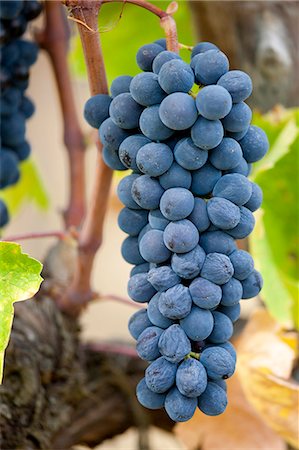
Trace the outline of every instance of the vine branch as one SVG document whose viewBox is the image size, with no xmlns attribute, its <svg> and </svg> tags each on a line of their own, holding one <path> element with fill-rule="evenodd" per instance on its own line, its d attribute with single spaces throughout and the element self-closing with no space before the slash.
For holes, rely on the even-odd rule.
<svg viewBox="0 0 299 450">
<path fill-rule="evenodd" d="M 67 150 L 70 172 L 70 189 L 68 206 L 64 212 L 64 219 L 66 228 L 73 226 L 79 227 L 85 214 L 85 184 L 84 163 L 85 149 L 84 138 L 78 121 L 72 88 L 71 78 L 67 62 L 68 37 L 68 32 L 67 27 L 60 2 L 48 0 L 45 3 L 45 23 L 44 30 L 36 34 L 36 39 L 41 47 L 48 53 L 53 69 L 56 81 L 62 114 L 64 130 L 64 142 Z"/>
<path fill-rule="evenodd" d="M 102 240 L 104 222 L 113 172 L 104 163 L 101 156 L 102 146 L 98 136 L 96 142 L 98 150 L 96 166 L 95 182 L 86 216 L 78 240 L 78 259 L 73 281 L 67 290 L 59 300 L 60 307 L 69 314 L 77 316 L 88 302 L 98 297 L 91 289 L 90 281 L 95 255 L 101 244 Z M 64 0 L 64 4 L 69 8 L 69 13 L 77 24 L 82 45 L 87 72 L 90 91 L 91 95 L 102 94 L 108 94 L 108 86 L 98 29 L 98 14 L 102 4 L 119 0 Z M 125 2 L 134 4 L 147 9 L 159 17 L 161 25 L 165 30 L 168 49 L 178 52 L 178 42 L 175 22 L 170 14 L 143 0 L 125 0 Z M 169 11 L 176 10 L 176 4 L 170 4 Z"/>
</svg>

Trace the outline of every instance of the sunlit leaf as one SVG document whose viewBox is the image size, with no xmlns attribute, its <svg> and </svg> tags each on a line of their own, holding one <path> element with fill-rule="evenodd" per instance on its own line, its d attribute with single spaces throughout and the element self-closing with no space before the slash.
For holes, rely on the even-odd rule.
<svg viewBox="0 0 299 450">
<path fill-rule="evenodd" d="M 11 214 L 13 214 L 17 212 L 22 204 L 26 201 L 34 202 L 40 209 L 47 209 L 49 202 L 43 183 L 39 175 L 36 167 L 32 159 L 28 159 L 20 164 L 21 175 L 20 180 L 16 184 L 0 191 L 0 196 L 6 203 Z"/>
<path fill-rule="evenodd" d="M 273 320 L 265 310 L 259 310 L 254 314 L 243 332 L 238 348 L 238 372 L 247 397 L 269 426 L 291 445 L 298 448 L 298 410 L 299 384 L 290 378 L 295 361 L 298 356 L 298 334 L 286 332 L 281 328 L 277 321 Z"/>
<path fill-rule="evenodd" d="M 21 252 L 21 248 L 19 244 L 7 242 L 0 242 L 0 325 L 0 384 L 2 380 L 4 353 L 8 344 L 14 315 L 13 303 L 31 298 L 39 289 L 42 279 L 40 275 L 42 268 L 42 264 L 38 261 Z"/>
</svg>

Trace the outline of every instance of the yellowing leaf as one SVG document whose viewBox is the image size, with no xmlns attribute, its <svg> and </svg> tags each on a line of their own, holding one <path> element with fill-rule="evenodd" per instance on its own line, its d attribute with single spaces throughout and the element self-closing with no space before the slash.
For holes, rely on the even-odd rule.
<svg viewBox="0 0 299 450">
<path fill-rule="evenodd" d="M 271 428 L 294 447 L 298 448 L 298 409 L 299 385 L 290 379 L 295 359 L 297 358 L 298 347 L 296 343 L 298 336 L 295 332 L 289 333 L 283 330 L 279 324 L 264 310 L 255 312 L 243 333 L 238 346 L 238 372 L 245 392 L 248 399 Z"/>
<path fill-rule="evenodd" d="M 38 261 L 21 252 L 21 248 L 19 244 L 7 242 L 0 242 L 0 325 L 0 384 L 2 380 L 4 352 L 8 344 L 12 325 L 14 312 L 13 307 L 13 303 L 31 298 L 38 290 L 42 281 L 40 274 L 42 269 L 42 264 Z"/>
<path fill-rule="evenodd" d="M 194 416 L 190 421 L 176 425 L 175 430 L 176 435 L 180 438 L 189 450 L 199 449 L 205 450 L 286 450 L 286 444 L 277 434 L 273 432 L 256 412 L 246 399 L 237 374 L 235 374 L 228 382 L 228 405 L 226 411 L 221 415 L 214 417 L 209 417 L 197 410 Z"/>
</svg>

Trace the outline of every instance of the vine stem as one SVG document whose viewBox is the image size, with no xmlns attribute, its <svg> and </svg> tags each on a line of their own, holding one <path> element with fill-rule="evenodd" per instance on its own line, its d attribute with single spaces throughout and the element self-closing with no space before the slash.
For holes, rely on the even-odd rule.
<svg viewBox="0 0 299 450">
<path fill-rule="evenodd" d="M 47 0 L 45 3 L 45 25 L 43 30 L 36 33 L 35 37 L 40 46 L 46 51 L 48 55 L 53 68 L 60 101 L 64 130 L 64 141 L 68 156 L 70 175 L 70 189 L 68 205 L 63 214 L 66 228 L 73 226 L 79 227 L 85 214 L 85 180 L 84 165 L 85 149 L 84 138 L 78 120 L 72 87 L 71 78 L 67 62 L 68 41 L 69 35 L 62 5 L 56 1 Z"/>
<path fill-rule="evenodd" d="M 88 302 L 99 297 L 91 289 L 90 281 L 95 255 L 101 244 L 103 233 L 103 227 L 113 173 L 111 169 L 106 166 L 101 157 L 102 145 L 97 134 L 96 142 L 98 150 L 96 166 L 95 181 L 88 210 L 78 239 L 78 255 L 76 269 L 72 282 L 66 291 L 58 300 L 61 309 L 71 315 L 78 316 Z M 98 14 L 102 3 L 120 0 L 63 0 L 64 4 L 69 8 L 70 15 L 77 24 L 82 45 L 87 71 L 90 90 L 91 95 L 102 94 L 108 94 L 108 85 L 98 29 Z M 147 9 L 158 16 L 166 34 L 167 46 L 171 51 L 178 51 L 178 42 L 175 22 L 170 14 L 143 0 L 125 0 L 125 2 L 134 4 Z M 175 9 L 172 3 L 170 9 Z"/>
<path fill-rule="evenodd" d="M 47 232 L 41 232 L 24 234 L 9 236 L 4 239 L 0 240 L 6 242 L 11 242 L 27 240 L 31 239 L 48 238 L 57 238 L 61 240 L 69 236 L 69 233 L 67 233 L 59 231 L 51 231 Z"/>
<path fill-rule="evenodd" d="M 110 300 L 115 301 L 120 303 L 125 304 L 131 307 L 138 309 L 144 309 L 144 304 L 135 302 L 124 297 L 113 294 L 103 294 L 98 296 L 98 300 L 103 300 L 101 301 Z"/>
<path fill-rule="evenodd" d="M 104 342 L 100 343 L 88 343 L 84 346 L 91 350 L 96 352 L 103 353 L 110 353 L 129 356 L 138 358 L 137 352 L 136 352 L 135 348 L 131 347 L 127 345 L 111 343 L 107 343 Z"/>
</svg>

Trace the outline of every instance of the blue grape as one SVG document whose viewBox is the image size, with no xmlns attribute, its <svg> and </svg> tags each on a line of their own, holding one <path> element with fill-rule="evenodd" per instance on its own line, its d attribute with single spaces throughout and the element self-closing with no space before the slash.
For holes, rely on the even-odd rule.
<svg viewBox="0 0 299 450">
<path fill-rule="evenodd" d="M 195 198 L 194 201 L 194 207 L 192 212 L 189 216 L 188 218 L 196 227 L 200 233 L 201 233 L 208 229 L 210 225 L 210 221 L 207 212 L 207 205 L 204 199 L 199 198 Z"/>
<path fill-rule="evenodd" d="M 148 302 L 153 296 L 156 292 L 152 285 L 148 282 L 147 277 L 147 273 L 140 273 L 134 275 L 129 279 L 128 286 L 128 294 L 132 300 L 141 303 Z"/>
<path fill-rule="evenodd" d="M 139 245 L 140 253 L 144 260 L 153 263 L 161 263 L 168 260 L 171 254 L 170 250 L 165 246 L 163 238 L 163 231 L 154 229 L 149 231 L 144 235 L 140 241 Z"/>
<path fill-rule="evenodd" d="M 252 188 L 252 192 L 251 196 L 248 201 L 244 206 L 253 212 L 255 211 L 261 206 L 263 198 L 263 193 L 261 189 L 256 183 L 252 182 L 251 183 Z"/>
<path fill-rule="evenodd" d="M 246 279 L 242 280 L 243 293 L 242 298 L 245 299 L 251 298 L 257 296 L 261 290 L 263 286 L 263 280 L 261 275 L 257 270 L 253 270 L 249 276 Z"/>
<path fill-rule="evenodd" d="M 248 98 L 251 94 L 252 90 L 252 82 L 250 77 L 245 72 L 238 70 L 231 70 L 225 74 L 218 80 L 217 84 L 225 88 L 230 94 L 232 98 L 234 103 L 238 103 L 243 101 Z"/>
<path fill-rule="evenodd" d="M 228 137 L 224 137 L 220 144 L 215 148 L 209 152 L 209 160 L 213 165 L 215 167 L 220 170 L 227 170 L 232 169 L 236 167 L 241 163 L 242 157 L 242 150 L 238 142 L 233 139 Z"/>
<path fill-rule="evenodd" d="M 10 88 L 5 89 L 1 94 L 1 116 L 8 116 L 13 114 L 17 112 L 20 107 L 20 106 L 22 95 L 21 91 L 18 89 L 10 87 Z"/>
<path fill-rule="evenodd" d="M 171 320 L 162 315 L 162 314 L 159 309 L 158 305 L 161 294 L 160 291 L 153 296 L 148 305 L 148 309 L 147 311 L 148 317 L 152 324 L 159 327 L 163 329 L 167 328 L 173 324 L 173 320 Z"/>
<path fill-rule="evenodd" d="M 148 231 L 152 230 L 152 228 L 149 223 L 140 231 L 140 232 L 138 236 L 138 244 L 140 244 L 140 242 L 143 237 Z"/>
<path fill-rule="evenodd" d="M 214 326 L 212 331 L 209 336 L 209 342 L 216 344 L 220 343 L 218 344 L 224 343 L 230 339 L 233 333 L 233 325 L 231 320 L 226 315 L 222 313 L 217 311 L 213 311 L 212 313 L 214 320 Z"/>
<path fill-rule="evenodd" d="M 1 148 L 0 155 L 0 190 L 14 184 L 18 181 L 20 177 L 19 162 L 17 157 L 13 151 L 6 149 Z"/>
<path fill-rule="evenodd" d="M 1 130 L 1 137 L 3 145 L 9 147 L 13 146 L 17 146 L 23 142 L 25 134 L 25 119 L 24 115 L 19 112 L 10 116 L 6 116 L 1 118 L 1 124 L 0 122 Z"/>
<path fill-rule="evenodd" d="M 218 197 L 214 197 L 209 199 L 207 203 L 207 210 L 209 218 L 213 225 L 214 225 L 220 229 L 226 230 L 230 230 L 237 226 L 240 221 L 240 208 L 230 201 L 224 198 Z"/>
<path fill-rule="evenodd" d="M 22 100 L 21 98 L 20 111 L 22 112 L 26 119 L 27 119 L 31 118 L 35 111 L 35 107 L 33 101 L 32 103 L 31 99 L 26 96 L 23 95 Z"/>
<path fill-rule="evenodd" d="M 267 152 L 269 148 L 269 142 L 266 133 L 262 129 L 258 127 L 253 125 L 254 126 L 250 126 L 245 136 L 240 140 L 240 144 L 243 152 L 244 157 L 248 163 L 253 163 L 263 158 Z"/>
<path fill-rule="evenodd" d="M 131 82 L 130 87 L 130 92 L 134 100 L 141 105 L 146 106 L 151 106 L 160 103 L 164 99 L 167 94 L 162 90 L 158 82 L 158 76 L 150 72 L 146 72 L 144 73 L 140 73 L 135 76 Z"/>
<path fill-rule="evenodd" d="M 152 361 L 158 358 L 160 354 L 158 346 L 159 340 L 164 331 L 164 330 L 158 327 L 152 326 L 147 328 L 139 335 L 136 346 L 136 350 L 140 358 L 148 361 Z"/>
<path fill-rule="evenodd" d="M 161 38 L 159 39 L 154 41 L 154 44 L 158 44 L 159 45 L 165 49 L 167 48 L 167 45 L 166 38 Z"/>
<path fill-rule="evenodd" d="M 198 116 L 195 101 L 191 96 L 185 93 L 181 92 L 174 92 L 166 97 L 161 103 L 159 110 L 159 114 L 162 121 L 168 128 L 175 130 L 185 130 L 191 127 L 195 122 Z"/>
<path fill-rule="evenodd" d="M 159 349 L 161 354 L 170 362 L 177 363 L 184 359 L 186 355 L 190 354 L 191 348 L 191 344 L 183 329 L 177 324 L 173 324 L 164 331 L 161 336 L 159 340 Z"/>
<path fill-rule="evenodd" d="M 162 196 L 160 202 L 160 209 L 163 215 L 169 220 L 174 221 L 183 219 L 190 215 L 194 207 L 194 198 L 191 192 L 187 189 L 177 187 L 179 188 L 172 188 L 165 191 Z"/>
<path fill-rule="evenodd" d="M 245 176 L 235 173 L 233 174 L 227 174 L 221 177 L 214 186 L 213 193 L 214 196 L 225 198 L 229 200 L 239 206 L 244 205 L 249 199 L 252 193 L 252 187 L 250 182 Z"/>
<path fill-rule="evenodd" d="M 98 129 L 105 119 L 106 120 L 109 116 L 109 107 L 112 99 L 109 95 L 103 94 L 97 94 L 88 99 L 84 107 L 84 117 L 90 126 Z"/>
<path fill-rule="evenodd" d="M 31 152 L 31 148 L 28 142 L 26 141 L 24 141 L 24 142 L 16 147 L 11 147 L 10 150 L 14 152 L 17 157 L 18 157 L 19 161 L 23 161 L 27 159 L 29 156 Z"/>
<path fill-rule="evenodd" d="M 162 143 L 156 143 L 152 142 L 145 145 L 138 151 L 136 159 L 137 165 L 140 171 L 150 176 L 157 177 L 161 175 L 167 171 L 171 166 L 173 162 L 173 154 L 170 148 L 166 145 Z"/>
<path fill-rule="evenodd" d="M 131 192 L 132 186 L 135 180 L 139 178 L 140 177 L 136 174 L 132 174 L 123 178 L 122 178 L 118 185 L 117 190 L 117 194 L 121 202 L 127 207 L 133 209 L 141 209 L 140 207 L 134 200 Z"/>
<path fill-rule="evenodd" d="M 242 130 L 237 132 L 233 132 L 231 131 L 225 130 L 226 132 L 226 136 L 235 139 L 236 141 L 240 141 L 246 134 L 249 128 L 249 125 L 248 127 Z"/>
<path fill-rule="evenodd" d="M 156 393 L 164 393 L 170 389 L 174 385 L 176 377 L 177 368 L 177 364 L 172 363 L 167 360 L 162 356 L 151 363 L 147 368 L 145 372 L 145 380 L 147 385 L 150 390 Z"/>
<path fill-rule="evenodd" d="M 111 118 L 108 118 L 102 123 L 99 129 L 99 136 L 103 146 L 108 148 L 111 150 L 118 151 L 119 147 L 123 140 L 129 136 L 129 132 L 119 127 L 113 122 Z"/>
<path fill-rule="evenodd" d="M 123 93 L 130 92 L 130 84 L 133 78 L 132 76 L 126 75 L 116 77 L 113 81 L 110 88 L 112 98 L 113 98 Z"/>
<path fill-rule="evenodd" d="M 180 277 L 168 266 L 160 266 L 162 267 L 157 267 L 150 270 L 148 274 L 148 280 L 157 291 L 164 291 L 180 283 Z"/>
<path fill-rule="evenodd" d="M 174 131 L 164 125 L 160 118 L 159 113 L 159 105 L 155 105 L 147 108 L 143 111 L 140 117 L 139 125 L 142 132 L 145 136 L 152 140 L 164 140 L 168 138 L 173 135 Z"/>
<path fill-rule="evenodd" d="M 180 187 L 184 188 L 189 189 L 191 185 L 192 177 L 189 171 L 184 169 L 182 166 L 174 162 L 168 170 L 164 174 L 159 177 L 159 181 L 161 185 L 165 190 L 176 187 Z"/>
<path fill-rule="evenodd" d="M 123 258 L 130 264 L 137 265 L 146 262 L 142 257 L 139 251 L 139 248 L 138 241 L 137 237 L 133 237 L 129 236 L 123 242 L 121 248 L 121 253 Z"/>
<path fill-rule="evenodd" d="M 206 253 L 221 253 L 227 255 L 229 255 L 237 248 L 234 239 L 229 235 L 222 231 L 208 231 L 201 234 L 200 239 L 200 244 Z"/>
<path fill-rule="evenodd" d="M 222 290 L 222 294 L 221 303 L 222 306 L 230 306 L 234 305 L 238 303 L 242 297 L 243 291 L 242 285 L 240 281 L 233 277 L 228 281 L 228 282 L 221 286 Z"/>
<path fill-rule="evenodd" d="M 195 195 L 206 195 L 212 192 L 216 184 L 221 178 L 222 172 L 214 167 L 210 163 L 206 163 L 204 166 L 197 170 L 192 173 L 192 177 L 191 192 Z"/>
<path fill-rule="evenodd" d="M 158 75 L 159 83 L 163 90 L 169 94 L 176 92 L 183 92 L 187 93 L 192 87 L 194 83 L 194 75 L 192 70 L 189 65 L 181 60 L 177 59 L 173 59 L 169 61 L 164 63 L 160 70 Z"/>
<path fill-rule="evenodd" d="M 6 204 L 2 201 L 4 200 L 0 199 L 0 228 L 4 227 L 9 221 L 9 213 Z"/>
<path fill-rule="evenodd" d="M 154 60 L 153 63 L 153 72 L 158 75 L 163 65 L 167 62 L 174 59 L 178 59 L 181 60 L 181 57 L 177 54 L 174 52 L 165 50 L 157 55 Z"/>
<path fill-rule="evenodd" d="M 129 208 L 125 207 L 120 212 L 118 218 L 118 225 L 121 230 L 128 234 L 132 236 L 137 236 L 141 230 L 147 223 L 148 214 L 147 211 L 141 210 L 133 210 Z"/>
<path fill-rule="evenodd" d="M 17 0 L 10 0 L 8 1 L 2 0 L 1 3 L 0 15 L 1 19 L 10 20 L 19 16 L 23 7 L 23 1 Z"/>
<path fill-rule="evenodd" d="M 184 138 L 179 141 L 176 145 L 174 149 L 174 156 L 176 161 L 179 165 L 185 169 L 190 170 L 196 170 L 202 167 L 206 162 L 208 158 L 208 152 L 196 146 L 190 138 Z"/>
<path fill-rule="evenodd" d="M 133 182 L 131 191 L 133 199 L 141 208 L 150 210 L 158 208 L 161 197 L 164 191 L 157 180 L 152 178 L 147 175 L 143 175 L 136 178 Z"/>
<path fill-rule="evenodd" d="M 199 307 L 205 309 L 210 309 L 214 308 L 220 304 L 222 294 L 221 287 L 203 278 L 200 277 L 193 280 L 189 287 L 189 290 L 194 304 Z"/>
<path fill-rule="evenodd" d="M 130 333 L 133 338 L 137 340 L 140 334 L 147 328 L 151 326 L 152 326 L 152 324 L 148 317 L 147 310 L 145 309 L 141 309 L 137 311 L 129 318 L 128 328 Z"/>
<path fill-rule="evenodd" d="M 182 319 L 190 313 L 192 304 L 192 300 L 189 291 L 189 289 L 181 284 L 177 284 L 161 294 L 159 298 L 158 305 L 160 311 L 163 316 L 173 320 Z"/>
<path fill-rule="evenodd" d="M 219 344 L 217 344 L 217 347 L 221 347 L 225 349 L 231 356 L 236 363 L 237 355 L 236 351 L 234 347 L 231 343 L 232 342 L 227 341 L 227 342 Z"/>
<path fill-rule="evenodd" d="M 196 105 L 199 113 L 205 118 L 211 120 L 222 119 L 229 114 L 232 108 L 232 99 L 230 95 L 227 90 L 220 86 L 215 85 L 207 86 L 200 90 L 196 98 Z"/>
<path fill-rule="evenodd" d="M 139 49 L 137 54 L 136 57 L 137 63 L 141 70 L 148 72 L 152 70 L 152 65 L 154 60 L 157 55 L 163 51 L 164 51 L 164 48 L 160 45 L 154 43 L 152 44 L 147 44 L 143 46 Z"/>
<path fill-rule="evenodd" d="M 150 140 L 141 134 L 135 134 L 124 139 L 121 143 L 119 147 L 119 158 L 124 166 L 133 170 L 136 172 L 139 172 L 136 162 L 136 157 L 138 152 L 140 148 L 147 144 L 151 142 Z"/>
<path fill-rule="evenodd" d="M 237 321 L 239 319 L 241 312 L 241 308 L 240 303 L 236 303 L 236 304 L 229 306 L 224 306 L 220 305 L 217 310 L 218 311 L 226 315 L 233 323 Z"/>
<path fill-rule="evenodd" d="M 241 281 L 244 280 L 253 272 L 254 268 L 254 262 L 252 256 L 247 252 L 243 250 L 236 250 L 230 254 L 229 257 L 233 266 L 234 270 L 234 278 Z"/>
<path fill-rule="evenodd" d="M 209 150 L 218 146 L 222 140 L 223 136 L 224 136 L 224 132 L 222 124 L 220 120 L 209 120 L 204 118 L 200 116 L 195 123 L 191 129 L 191 137 L 195 145 L 205 150 Z"/>
<path fill-rule="evenodd" d="M 180 321 L 180 325 L 190 339 L 194 341 L 201 341 L 205 339 L 209 336 L 213 329 L 214 322 L 213 318 L 212 313 L 208 310 L 203 309 L 196 306 L 193 306 L 189 315 L 181 320 Z"/>
<path fill-rule="evenodd" d="M 207 387 L 205 391 L 198 399 L 198 406 L 201 411 L 205 414 L 211 416 L 216 416 L 221 414 L 225 411 L 227 404 L 227 396 L 225 390 L 216 383 L 212 382 L 208 382 Z"/>
<path fill-rule="evenodd" d="M 130 272 L 130 277 L 131 277 L 136 274 L 141 273 L 146 273 L 150 270 L 149 263 L 141 263 L 132 268 L 132 270 Z"/>
<path fill-rule="evenodd" d="M 254 227 L 255 223 L 255 219 L 251 211 L 243 206 L 241 206 L 240 209 L 240 220 L 237 226 L 232 229 L 228 230 L 229 234 L 236 239 L 242 239 L 248 236 L 252 231 Z"/>
<path fill-rule="evenodd" d="M 195 69 L 194 67 L 195 77 L 197 82 L 206 85 L 215 84 L 223 74 L 224 75 L 229 69 L 229 62 L 225 54 L 216 49 L 212 49 L 199 54 L 196 59 Z"/>
<path fill-rule="evenodd" d="M 186 253 L 190 251 L 195 248 L 198 243 L 199 239 L 199 234 L 196 228 L 193 223 L 186 219 L 185 219 L 174 222 L 170 222 L 167 226 L 164 231 L 164 243 L 168 249 L 175 253 Z"/>
<path fill-rule="evenodd" d="M 148 388 L 145 381 L 144 377 L 138 384 L 136 390 L 136 395 L 138 400 L 141 405 L 149 409 L 156 410 L 154 409 L 159 409 L 163 408 L 165 402 L 166 394 L 158 394 L 153 392 L 149 389 Z"/>
<path fill-rule="evenodd" d="M 114 123 L 118 126 L 123 129 L 133 129 L 138 127 L 139 123 L 139 119 L 144 108 L 136 102 L 132 97 L 130 93 L 123 93 L 115 97 L 110 104 L 109 111 L 110 117 Z"/>
<path fill-rule="evenodd" d="M 191 279 L 195 277 L 199 274 L 205 259 L 205 253 L 201 247 L 197 245 L 194 249 L 189 252 L 181 254 L 173 254 L 171 261 L 171 266 L 175 273 L 177 273 L 181 277 L 185 279 Z"/>
<path fill-rule="evenodd" d="M 237 173 L 245 176 L 246 177 L 249 175 L 250 169 L 249 165 L 243 157 L 242 156 L 238 165 L 231 169 L 226 170 L 225 169 L 224 174 L 234 173 Z"/>
<path fill-rule="evenodd" d="M 252 116 L 252 112 L 249 106 L 243 102 L 235 103 L 231 109 L 228 115 L 222 119 L 222 123 L 225 129 L 231 132 L 241 132 L 247 129 L 251 121 Z"/>
<path fill-rule="evenodd" d="M 216 284 L 221 285 L 227 283 L 232 276 L 234 271 L 232 264 L 228 256 L 220 253 L 209 253 L 206 258 L 201 271 L 201 276 Z"/>
<path fill-rule="evenodd" d="M 160 209 L 154 209 L 149 212 L 148 218 L 150 226 L 155 229 L 162 230 L 162 231 L 165 229 L 169 222 L 170 221 L 166 219 L 161 212 Z"/>
<path fill-rule="evenodd" d="M 187 397 L 181 394 L 177 388 L 173 388 L 166 396 L 165 403 L 165 409 L 168 415 L 173 421 L 178 422 L 183 422 L 187 421 L 192 418 L 195 412 L 197 404 L 196 398 Z"/>
<path fill-rule="evenodd" d="M 218 48 L 215 44 L 208 42 L 200 42 L 193 47 L 191 54 L 191 58 L 193 58 L 198 54 L 203 53 L 209 50 L 218 50 Z"/>
<path fill-rule="evenodd" d="M 201 353 L 200 357 L 200 361 L 205 368 L 207 372 L 208 378 L 212 380 L 225 379 L 230 378 L 233 374 L 235 370 L 235 362 L 228 351 L 220 347 L 216 346 L 207 348 Z"/>
<path fill-rule="evenodd" d="M 180 364 L 177 370 L 176 375 L 176 385 L 181 394 L 187 397 L 191 398 L 195 398 L 202 394 L 205 390 L 207 386 L 207 373 L 202 363 L 194 358 L 188 358 Z"/>
<path fill-rule="evenodd" d="M 220 387 L 226 392 L 227 392 L 227 388 L 226 381 L 222 379 L 218 380 L 213 380 L 213 383 L 216 384 Z"/>
<path fill-rule="evenodd" d="M 123 165 L 119 158 L 119 155 L 117 151 L 107 147 L 104 147 L 102 153 L 102 157 L 105 164 L 113 170 L 117 170 L 122 171 L 127 170 L 127 167 Z"/>
</svg>

